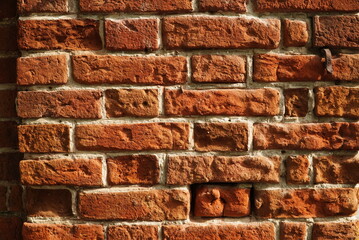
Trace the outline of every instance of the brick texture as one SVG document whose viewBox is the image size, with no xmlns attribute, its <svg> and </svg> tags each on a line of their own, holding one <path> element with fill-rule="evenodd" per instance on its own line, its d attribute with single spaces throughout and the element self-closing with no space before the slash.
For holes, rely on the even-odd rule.
<svg viewBox="0 0 359 240">
<path fill-rule="evenodd" d="M 309 33 L 307 23 L 303 21 L 299 21 L 295 20 L 285 19 L 283 22 L 284 41 L 284 45 L 287 47 L 302 47 L 306 45 L 309 39 Z"/>
<path fill-rule="evenodd" d="M 288 184 L 309 184 L 310 180 L 309 169 L 309 159 L 305 156 L 302 155 L 298 156 L 289 156 L 286 160 L 285 162 L 286 166 L 286 180 Z"/>
<path fill-rule="evenodd" d="M 358 237 L 358 235 L 359 221 L 355 221 L 349 222 L 345 221 L 347 222 L 325 223 L 315 223 L 313 226 L 313 240 L 338 239 L 354 239 Z"/>
<path fill-rule="evenodd" d="M 292 117 L 304 117 L 307 115 L 308 111 L 309 93 L 309 89 L 305 88 L 300 88 L 296 89 L 285 89 L 284 91 L 285 105 L 285 116 Z"/>
<path fill-rule="evenodd" d="M 65 0 L 44 1 L 39 0 L 31 1 L 22 0 L 18 0 L 18 10 L 20 14 L 24 14 L 38 12 L 44 12 L 59 13 L 63 13 L 67 12 L 67 1 Z"/>
<path fill-rule="evenodd" d="M 298 223 L 286 222 L 282 222 L 280 225 L 280 239 L 283 240 L 306 240 L 307 228 L 306 224 L 304 223 Z"/>
<path fill-rule="evenodd" d="M 247 11 L 246 5 L 248 1 L 246 0 L 200 0 L 199 3 L 199 9 L 200 11 L 209 12 L 219 12 L 217 11 L 224 12 L 230 12 L 243 13 Z"/>
<path fill-rule="evenodd" d="M 108 229 L 108 240 L 115 240 L 119 239 L 123 240 L 142 239 L 153 240 L 158 239 L 158 228 L 155 226 L 110 226 Z"/>
</svg>

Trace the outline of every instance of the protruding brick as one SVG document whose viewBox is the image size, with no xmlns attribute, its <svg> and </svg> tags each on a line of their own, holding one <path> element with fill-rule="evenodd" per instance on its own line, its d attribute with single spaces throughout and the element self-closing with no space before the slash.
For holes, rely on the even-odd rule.
<svg viewBox="0 0 359 240">
<path fill-rule="evenodd" d="M 115 185 L 138 184 L 153 185 L 159 183 L 160 170 L 159 165 L 158 158 L 154 155 L 130 155 L 126 156 L 120 156 L 112 158 L 107 158 L 108 180 L 110 185 Z"/>
<path fill-rule="evenodd" d="M 235 18 L 223 17 L 183 16 L 185 17 L 168 17 L 164 19 L 163 29 L 164 37 L 164 44 L 167 49 L 210 49 L 215 48 L 224 49 L 253 48 L 274 49 L 279 46 L 280 38 L 280 21 L 277 19 L 271 19 L 243 18 L 239 17 Z"/>
<path fill-rule="evenodd" d="M 0 236 L 5 240 L 21 240 L 21 232 L 22 222 L 21 218 L 17 217 L 7 216 L 1 216 L 0 219 Z M 26 240 L 28 239 L 23 239 Z"/>
<path fill-rule="evenodd" d="M 18 44 L 20 49 L 25 50 L 54 50 L 58 49 L 67 50 L 100 50 L 102 47 L 101 39 L 99 33 L 99 21 L 87 19 L 82 20 L 76 19 L 62 19 L 60 20 L 21 20 L 18 24 L 18 31 L 19 35 Z"/>
<path fill-rule="evenodd" d="M 147 191 L 132 191 L 112 193 L 81 193 L 79 196 L 79 200 L 78 211 L 80 216 L 85 219 L 108 220 L 138 220 L 153 221 L 176 220 L 183 220 L 188 218 L 190 197 L 188 191 L 182 190 L 151 190 Z"/>
<path fill-rule="evenodd" d="M 10 18 L 14 18 L 16 17 L 17 1 L 15 0 L 2 0 L 0 3 L 0 21 L 1 19 Z"/>
<path fill-rule="evenodd" d="M 305 223 L 281 222 L 280 227 L 280 239 L 283 240 L 306 240 L 307 231 L 307 227 Z"/>
<path fill-rule="evenodd" d="M 121 226 L 110 226 L 109 225 L 107 237 L 108 235 L 108 240 L 120 240 L 118 239 L 125 240 L 143 239 L 150 240 L 157 240 L 158 238 L 158 227 L 156 226 L 135 225 L 131 226 L 119 225 Z"/>
<path fill-rule="evenodd" d="M 67 12 L 67 0 L 53 0 L 49 1 L 35 0 L 31 1 L 23 0 L 18 0 L 18 10 L 20 14 L 47 12 L 56 13 L 63 13 Z"/>
<path fill-rule="evenodd" d="M 195 149 L 198 151 L 246 151 L 248 148 L 248 125 L 245 123 L 199 123 L 194 125 L 194 139 Z"/>
<path fill-rule="evenodd" d="M 196 55 L 191 57 L 192 65 L 192 70 L 193 74 L 192 78 L 193 82 L 204 83 L 242 83 L 246 81 L 246 60 L 243 56 L 231 55 Z"/>
<path fill-rule="evenodd" d="M 76 146 L 78 150 L 102 151 L 115 150 L 128 150 L 132 151 L 145 150 L 182 150 L 188 148 L 189 130 L 189 125 L 186 123 L 145 123 L 143 124 L 132 124 L 110 125 L 78 125 L 76 128 L 75 139 L 76 137 Z"/>
<path fill-rule="evenodd" d="M 314 24 L 313 43 L 315 47 L 319 47 L 352 48 L 359 48 L 359 16 L 355 15 L 349 16 L 314 16 Z M 356 0 L 356 6 L 359 11 L 359 2 Z"/>
<path fill-rule="evenodd" d="M 19 176 L 19 163 L 23 158 L 23 154 L 19 153 L 0 153 L 0 181 L 19 181 L 20 177 Z"/>
<path fill-rule="evenodd" d="M 355 184 L 359 182 L 359 157 L 351 155 L 349 156 L 327 156 L 315 157 L 313 164 L 315 176 L 315 183 L 326 183 L 339 184 L 337 183 L 346 184 Z"/>
<path fill-rule="evenodd" d="M 44 117 L 59 118 L 81 118 L 86 119 L 97 118 L 101 118 L 101 102 L 102 92 L 96 91 L 73 90 L 71 91 L 23 91 L 18 93 L 17 100 L 17 106 L 18 116 L 22 118 L 40 118 Z"/>
<path fill-rule="evenodd" d="M 280 99 L 279 92 L 274 89 L 267 88 L 263 89 L 238 89 L 216 90 L 165 90 L 165 110 L 167 115 L 181 116 L 192 115 L 216 115 L 239 116 L 271 116 L 279 114 L 279 103 Z"/>
<path fill-rule="evenodd" d="M 18 50 L 17 41 L 17 26 L 12 24 L 4 24 L 0 25 L 0 51 L 8 52 L 11 51 L 16 51 Z"/>
<path fill-rule="evenodd" d="M 353 123 L 337 122 L 335 123 L 311 123 L 307 124 L 291 123 L 275 123 L 271 124 L 263 123 L 264 124 L 259 123 L 254 125 L 254 139 L 253 141 L 254 149 L 277 149 L 300 150 L 359 150 L 359 123 Z"/>
<path fill-rule="evenodd" d="M 202 186 L 197 189 L 196 188 L 195 197 L 194 215 L 200 217 L 241 217 L 246 216 L 250 214 L 250 189 L 247 189 L 236 187 L 212 186 Z"/>
<path fill-rule="evenodd" d="M 30 85 L 63 84 L 67 83 L 68 75 L 66 59 L 66 55 L 50 55 L 52 56 L 30 57 L 22 58 L 18 58 L 17 63 L 17 85 Z"/>
<path fill-rule="evenodd" d="M 199 183 L 220 182 L 224 183 L 228 182 L 243 183 L 250 182 L 275 183 L 279 183 L 280 167 L 280 158 L 276 156 L 271 157 L 257 156 L 222 157 L 218 156 L 170 156 L 167 169 L 167 184 L 174 185 L 187 185 L 195 183 Z"/>
<path fill-rule="evenodd" d="M 85 84 L 99 84 L 103 83 L 108 84 L 126 84 L 149 85 L 171 85 L 185 83 L 187 78 L 187 62 L 185 57 L 178 56 L 176 57 L 139 57 L 117 56 L 104 56 L 89 55 L 85 56 L 75 56 L 72 58 L 73 68 L 73 74 L 76 81 Z"/>
<path fill-rule="evenodd" d="M 13 121 L 0 121 L 0 147 L 17 148 L 18 144 L 18 139 L 17 134 L 18 136 L 17 127 L 17 123 Z"/>
<path fill-rule="evenodd" d="M 78 159 L 74 160 L 70 159 L 56 159 L 54 160 L 25 160 L 20 162 L 21 178 L 22 184 L 27 185 L 60 185 L 83 186 L 98 186 L 102 185 L 102 163 L 100 159 Z"/>
<path fill-rule="evenodd" d="M 228 12 L 245 13 L 247 9 L 246 5 L 247 5 L 248 0 L 200 0 L 199 3 L 199 9 L 200 11 L 209 12 Z"/>
<path fill-rule="evenodd" d="M 158 19 L 154 19 L 123 19 L 116 21 L 107 20 L 105 23 L 106 44 L 106 48 L 110 50 L 150 50 L 157 50 L 159 46 L 158 31 L 159 33 L 159 23 Z"/>
<path fill-rule="evenodd" d="M 0 108 L 0 117 L 3 118 L 8 118 L 15 117 L 17 116 L 16 111 L 15 101 L 17 92 L 16 90 L 0 90 L 0 103 L 1 101 Z"/>
<path fill-rule="evenodd" d="M 285 89 L 284 91 L 285 103 L 285 116 L 296 117 L 304 117 L 307 115 L 308 111 L 309 93 L 309 89 L 305 88 L 298 88 L 294 89 Z"/>
<path fill-rule="evenodd" d="M 173 12 L 175 13 L 188 12 L 192 12 L 192 0 L 138 0 L 134 1 L 132 0 L 109 0 L 105 2 L 101 0 L 80 0 L 79 5 L 81 11 L 86 12 L 124 12 L 128 13 L 135 12 L 139 13 L 146 12 L 152 12 L 169 13 Z"/>
<path fill-rule="evenodd" d="M 309 169 L 309 160 L 306 156 L 302 155 L 303 156 L 289 156 L 286 160 L 286 178 L 287 184 L 307 184 L 310 182 Z"/>
<path fill-rule="evenodd" d="M 0 60 L 0 84 L 7 83 L 15 83 L 16 81 L 16 58 L 14 57 L 1 57 Z"/>
<path fill-rule="evenodd" d="M 265 218 L 313 218 L 322 217 L 345 216 L 351 216 L 358 210 L 358 201 L 357 197 L 358 193 L 358 189 L 350 188 L 334 188 L 332 189 L 291 189 L 269 190 L 259 190 L 255 191 L 255 212 L 258 217 Z"/>
<path fill-rule="evenodd" d="M 317 87 L 315 90 L 315 104 L 316 102 L 315 112 L 317 116 L 343 117 L 355 118 L 359 118 L 359 88 L 342 87 L 336 86 L 332 86 L 330 87 Z"/>
<path fill-rule="evenodd" d="M 84 224 L 72 225 L 50 224 L 26 223 L 25 223 L 23 227 L 22 231 L 24 238 L 23 240 L 27 240 L 50 239 L 65 239 L 78 240 L 89 239 L 104 240 L 104 231 L 102 225 Z"/>
<path fill-rule="evenodd" d="M 23 208 L 22 203 L 22 195 L 23 191 L 21 185 L 12 185 L 11 187 L 10 185 L 9 192 L 8 205 L 9 211 L 14 212 L 21 212 Z"/>
<path fill-rule="evenodd" d="M 286 19 L 283 21 L 284 41 L 284 45 L 287 47 L 302 47 L 306 45 L 309 39 L 309 32 L 307 23 L 304 21 Z"/>
<path fill-rule="evenodd" d="M 108 117 L 123 117 L 127 116 L 146 117 L 155 117 L 159 115 L 159 108 L 158 89 L 110 89 L 105 91 L 106 99 L 106 109 Z"/>
<path fill-rule="evenodd" d="M 352 221 L 350 222 L 338 222 L 318 223 L 314 223 L 313 227 L 312 238 L 314 240 L 340 239 L 344 240 L 354 240 L 358 239 L 359 233 L 359 221 Z"/>
<path fill-rule="evenodd" d="M 69 126 L 60 124 L 56 125 L 52 124 L 46 125 L 23 125 L 18 127 L 19 135 L 19 146 L 20 152 L 32 152 L 36 153 L 57 152 L 70 152 L 70 132 Z"/>
<path fill-rule="evenodd" d="M 26 210 L 27 216 L 32 217 L 64 217 L 72 215 L 72 200 L 71 191 L 64 189 L 34 189 L 28 188 L 26 191 Z"/>
<path fill-rule="evenodd" d="M 240 239 L 261 240 L 272 240 L 276 239 L 275 235 L 275 228 L 273 223 L 266 222 L 262 223 L 250 223 L 234 225 L 225 224 L 217 225 L 219 224 L 203 225 L 171 225 L 163 227 L 164 235 L 164 240 L 186 240 L 191 239 L 195 240 L 206 239 L 215 239 L 236 240 Z"/>
</svg>

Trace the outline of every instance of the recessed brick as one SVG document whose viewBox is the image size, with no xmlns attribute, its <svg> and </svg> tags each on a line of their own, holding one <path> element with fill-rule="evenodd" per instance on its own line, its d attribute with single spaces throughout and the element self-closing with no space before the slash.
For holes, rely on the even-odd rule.
<svg viewBox="0 0 359 240">
<path fill-rule="evenodd" d="M 125 226 L 119 225 L 121 226 L 109 226 L 108 229 L 108 240 L 120 240 L 118 239 L 125 240 L 143 239 L 150 240 L 157 240 L 158 238 L 158 227 L 156 226 L 134 225 L 136 226 Z"/>
<path fill-rule="evenodd" d="M 309 31 L 307 23 L 304 21 L 286 19 L 283 21 L 284 41 L 284 45 L 287 47 L 302 47 L 306 45 L 309 39 Z"/>
<path fill-rule="evenodd" d="M 285 162 L 286 166 L 286 178 L 287 184 L 309 184 L 310 180 L 309 171 L 309 160 L 306 156 L 302 155 L 298 156 L 289 156 L 286 160 Z"/>
<path fill-rule="evenodd" d="M 284 89 L 285 107 L 285 116 L 296 117 L 304 117 L 307 115 L 308 111 L 309 93 L 309 89 L 305 88 L 297 88 L 295 89 Z"/>
<path fill-rule="evenodd" d="M 15 117 L 17 116 L 16 111 L 15 101 L 17 93 L 17 91 L 15 90 L 0 90 L 0 103 L 1 101 L 0 108 L 0 117 L 3 118 L 8 118 Z"/>
<path fill-rule="evenodd" d="M 15 83 L 16 81 L 16 58 L 14 57 L 1 57 L 0 60 L 0 84 L 7 83 Z"/>
<path fill-rule="evenodd" d="M 0 25 L 0 51 L 8 52 L 11 51 L 16 51 L 18 50 L 17 41 L 17 26 L 12 24 L 4 24 Z"/>
<path fill-rule="evenodd" d="M 0 181 L 19 181 L 20 177 L 19 176 L 19 163 L 23 158 L 23 154 L 19 153 L 0 153 Z"/>
<path fill-rule="evenodd" d="M 231 12 L 242 13 L 246 12 L 247 8 L 246 6 L 248 1 L 249 0 L 200 0 L 199 3 L 199 9 L 200 11 L 209 12 Z"/>
<path fill-rule="evenodd" d="M 18 146 L 18 138 L 17 123 L 13 121 L 0 121 L 0 147 L 15 148 L 19 147 Z"/>
</svg>

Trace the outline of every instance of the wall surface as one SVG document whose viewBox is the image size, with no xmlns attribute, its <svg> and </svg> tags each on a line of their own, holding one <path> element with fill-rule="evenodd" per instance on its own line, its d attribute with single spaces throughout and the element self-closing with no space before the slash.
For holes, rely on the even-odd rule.
<svg viewBox="0 0 359 240">
<path fill-rule="evenodd" d="M 18 21 L 16 26 L 15 0 L 2 0 L 0 6 L 0 149 L 0 240 L 32 239 L 147 240 L 157 239 L 170 240 L 295 240 L 359 240 L 358 198 L 359 166 L 359 0 L 66 0 L 21 0 L 17 1 Z M 21 57 L 17 58 L 16 34 Z"/>
</svg>

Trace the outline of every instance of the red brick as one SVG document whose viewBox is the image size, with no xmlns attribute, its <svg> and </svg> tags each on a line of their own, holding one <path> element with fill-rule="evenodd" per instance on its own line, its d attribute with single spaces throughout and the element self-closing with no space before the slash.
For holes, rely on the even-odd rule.
<svg viewBox="0 0 359 240">
<path fill-rule="evenodd" d="M 6 186 L 0 186 L 0 212 L 6 212 L 8 210 L 7 207 L 7 197 L 8 187 Z M 1 225 L 0 228 L 1 230 Z"/>
<path fill-rule="evenodd" d="M 2 240 L 21 240 L 21 233 L 22 221 L 19 217 L 5 216 L 0 216 L 0 235 L 2 238 Z"/>
<path fill-rule="evenodd" d="M 26 191 L 26 212 L 28 217 L 63 217 L 72 215 L 72 199 L 71 192 L 65 189 L 34 189 L 28 188 Z"/>
<path fill-rule="evenodd" d="M 324 1 L 320 0 L 312 0 L 309 2 L 301 0 L 302 1 L 294 0 L 285 0 L 287 1 L 279 0 L 255 0 L 255 6 L 256 11 L 263 12 L 332 12 L 341 11 L 345 12 L 358 11 L 359 9 L 359 3 L 355 0 L 328 0 Z"/>
<path fill-rule="evenodd" d="M 76 128 L 75 139 L 76 137 L 76 146 L 78 150 L 102 151 L 117 150 L 128 150 L 132 151 L 145 150 L 182 150 L 188 148 L 189 126 L 187 123 L 146 123 L 142 124 L 132 124 L 110 125 L 78 125 Z"/>
<path fill-rule="evenodd" d="M 18 42 L 19 48 L 23 50 L 54 50 L 58 49 L 67 50 L 100 50 L 102 47 L 101 39 L 99 33 L 99 21 L 87 19 L 82 20 L 76 19 L 60 20 L 27 20 L 19 21 L 18 28 L 19 37 Z"/>
<path fill-rule="evenodd" d="M 358 193 L 358 189 L 350 188 L 334 188 L 332 189 L 291 189 L 269 190 L 259 190 L 255 191 L 255 213 L 258 217 L 265 218 L 313 218 L 322 217 L 345 216 L 351 216 L 358 210 L 358 201 L 357 197 Z"/>
<path fill-rule="evenodd" d="M 306 240 L 307 228 L 306 224 L 304 223 L 282 222 L 280 225 L 280 239 L 283 240 Z"/>
<path fill-rule="evenodd" d="M 354 54 L 349 55 L 345 54 L 340 54 L 340 55 L 332 60 L 333 68 L 333 73 L 331 76 L 333 80 L 350 81 L 359 81 L 359 54 L 354 55 Z"/>
<path fill-rule="evenodd" d="M 107 159 L 108 181 L 110 185 L 115 185 L 138 184 L 151 185 L 158 184 L 159 182 L 160 171 L 158 159 L 155 155 L 129 155 L 127 156 L 120 156 Z"/>
<path fill-rule="evenodd" d="M 200 11 L 209 12 L 219 12 L 217 11 L 224 12 L 228 12 L 245 13 L 247 9 L 246 7 L 248 0 L 200 0 L 199 3 L 199 9 Z"/>
<path fill-rule="evenodd" d="M 359 48 L 359 16 L 354 15 L 350 16 L 314 16 L 314 24 L 313 43 L 315 47 L 332 47 L 355 48 Z M 356 7 L 359 11 L 359 2 L 356 0 Z"/>
<path fill-rule="evenodd" d="M 192 0 L 139 0 L 135 1 L 131 0 L 109 0 L 105 2 L 101 0 L 80 0 L 79 5 L 81 11 L 86 12 L 125 12 L 127 13 L 136 12 L 140 13 L 145 12 L 177 12 L 175 13 L 184 12 L 192 12 Z"/>
<path fill-rule="evenodd" d="M 339 183 L 346 184 L 355 184 L 359 182 L 359 157 L 351 155 L 349 156 L 327 156 L 315 157 L 313 163 L 314 170 L 315 176 L 315 183 L 331 183 L 335 184 Z"/>
<path fill-rule="evenodd" d="M 16 58 L 14 57 L 4 57 L 0 58 L 0 84 L 7 83 L 15 83 L 16 81 Z"/>
<path fill-rule="evenodd" d="M 222 156 L 171 156 L 168 161 L 167 172 L 167 184 L 174 185 L 185 185 L 197 183 L 209 183 L 207 182 L 224 183 L 245 183 L 250 182 L 275 183 L 279 183 L 280 167 L 280 158 L 276 156 L 271 157 L 257 156 L 221 157 Z"/>
<path fill-rule="evenodd" d="M 137 226 L 139 225 L 128 226 L 122 225 L 124 226 L 110 226 L 109 225 L 107 237 L 108 235 L 108 240 L 120 240 L 118 239 L 125 240 L 143 239 L 146 240 L 157 240 L 158 238 L 158 227 L 156 226 L 147 226 L 143 225 Z"/>
<path fill-rule="evenodd" d="M 19 181 L 20 177 L 19 176 L 19 163 L 23 158 L 23 154 L 17 153 L 0 153 L 0 181 Z"/>
<path fill-rule="evenodd" d="M 44 12 L 59 13 L 66 13 L 67 11 L 67 0 L 53 0 L 49 1 L 35 0 L 30 1 L 24 0 L 18 0 L 18 10 L 20 14 L 27 14 Z"/>
<path fill-rule="evenodd" d="M 0 3 L 0 19 L 9 18 L 15 18 L 16 16 L 17 1 L 15 0 L 2 0 Z"/>
<path fill-rule="evenodd" d="M 0 90 L 0 103 L 1 101 L 0 108 L 0 117 L 5 118 L 17 117 L 16 110 L 15 101 L 17 92 L 16 90 Z"/>
<path fill-rule="evenodd" d="M 25 223 L 22 230 L 23 236 L 23 240 L 36 240 L 40 239 L 63 240 L 61 239 L 77 240 L 90 239 L 105 240 L 103 227 L 100 225 L 94 225 L 82 224 L 74 225 L 52 224 Z"/>
<path fill-rule="evenodd" d="M 106 220 L 138 220 L 153 221 L 176 220 L 183 220 L 188 218 L 190 197 L 188 191 L 182 190 L 150 190 L 148 191 L 132 191 L 112 193 L 81 193 L 79 196 L 78 211 L 80 216 L 85 219 Z"/>
<path fill-rule="evenodd" d="M 195 149 L 198 151 L 246 151 L 248 148 L 248 125 L 245 123 L 197 123 L 194 127 L 194 139 Z"/>
<path fill-rule="evenodd" d="M 164 240 L 186 240 L 190 239 L 195 240 L 202 240 L 206 239 L 217 240 L 236 240 L 240 239 L 261 240 L 272 240 L 276 239 L 275 235 L 275 228 L 273 223 L 266 222 L 260 223 L 232 224 L 224 224 L 196 225 L 171 225 L 163 227 Z"/>
<path fill-rule="evenodd" d="M 309 184 L 310 180 L 309 171 L 309 160 L 306 156 L 302 155 L 300 156 L 289 156 L 286 160 L 285 162 L 286 166 L 286 178 L 287 184 Z"/>
<path fill-rule="evenodd" d="M 49 124 L 47 125 L 23 125 L 18 127 L 19 133 L 19 146 L 20 152 L 32 152 L 36 153 L 57 152 L 70 152 L 70 132 L 69 126 L 60 124 L 57 125 L 53 124 Z"/>
<path fill-rule="evenodd" d="M 359 150 L 359 123 L 350 123 L 338 122 L 336 123 L 313 123 L 305 124 L 295 123 L 261 124 L 259 123 L 254 125 L 254 149 L 277 149 L 300 150 Z"/>
<path fill-rule="evenodd" d="M 284 41 L 284 45 L 287 47 L 302 47 L 306 45 L 309 39 L 309 31 L 307 23 L 304 21 L 286 19 L 283 21 Z"/>
<path fill-rule="evenodd" d="M 285 105 L 285 116 L 296 117 L 304 117 L 307 115 L 308 111 L 309 93 L 309 89 L 305 88 L 296 88 L 294 89 L 284 89 Z"/>
<path fill-rule="evenodd" d="M 196 115 L 216 115 L 239 116 L 273 116 L 279 114 L 279 103 L 280 99 L 278 90 L 268 88 L 264 89 L 246 89 L 204 90 L 165 90 L 165 111 L 167 115 L 179 116 Z"/>
<path fill-rule="evenodd" d="M 359 233 L 359 221 L 353 221 L 349 222 L 347 221 L 345 222 L 338 222 L 318 223 L 314 223 L 313 228 L 312 239 L 315 240 L 340 239 L 345 240 L 354 240 L 358 239 Z"/>
<path fill-rule="evenodd" d="M 34 85 L 59 84 L 63 84 L 67 83 L 68 75 L 66 55 L 50 55 L 52 56 L 30 57 L 22 58 L 18 58 L 17 63 L 17 85 Z"/>
<path fill-rule="evenodd" d="M 113 21 L 107 20 L 105 23 L 106 44 L 106 48 L 110 50 L 150 50 L 157 50 L 159 47 L 159 41 L 158 37 L 159 27 L 159 23 L 158 19 L 120 19 L 122 20 Z"/>
<path fill-rule="evenodd" d="M 194 215 L 200 217 L 239 217 L 248 216 L 250 213 L 250 189 L 246 189 L 237 187 L 213 186 L 204 186 L 202 185 L 195 191 Z"/>
<path fill-rule="evenodd" d="M 340 117 L 359 118 L 359 88 L 342 87 L 336 86 L 329 87 L 319 87 L 315 88 L 315 104 L 316 102 L 315 110 L 315 114 L 318 116 L 336 117 Z"/>
<path fill-rule="evenodd" d="M 136 116 L 137 117 L 155 117 L 159 115 L 159 108 L 158 89 L 110 89 L 105 91 L 106 99 L 106 106 L 107 116 L 110 117 Z"/>
<path fill-rule="evenodd" d="M 22 193 L 23 193 L 21 185 L 13 185 L 11 186 L 10 187 L 9 199 L 8 201 L 9 211 L 16 212 L 21 212 L 22 210 Z"/>
<path fill-rule="evenodd" d="M 75 56 L 72 58 L 74 81 L 85 84 L 99 84 L 103 83 L 110 84 L 128 84 L 151 85 L 171 85 L 185 83 L 187 79 L 187 62 L 185 57 L 140 57 L 118 56 L 104 56 L 89 55 L 85 56 Z"/>
<path fill-rule="evenodd" d="M 17 29 L 16 25 L 4 24 L 2 25 L 0 25 L 0 51 L 6 51 L 4 52 L 10 51 L 14 51 L 18 50 L 17 43 L 17 39 L 16 41 L 17 35 Z"/>
<path fill-rule="evenodd" d="M 17 123 L 13 121 L 0 121 L 0 147 L 17 148 L 18 144 L 17 131 Z"/>
<path fill-rule="evenodd" d="M 101 102 L 102 92 L 98 91 L 88 91 L 75 90 L 71 91 L 23 91 L 18 93 L 17 100 L 17 104 L 18 116 L 22 118 L 40 118 L 44 117 L 57 118 L 81 118 L 86 119 L 97 118 L 101 118 Z"/>
<path fill-rule="evenodd" d="M 83 186 L 102 186 L 102 163 L 100 159 L 78 159 L 74 160 L 70 159 L 56 159 L 54 160 L 25 160 L 20 162 L 21 178 L 22 184 L 27 185 L 60 185 Z"/>
<path fill-rule="evenodd" d="M 196 55 L 191 57 L 192 65 L 192 70 L 193 74 L 192 79 L 193 82 L 204 83 L 242 83 L 246 81 L 246 61 L 245 57 L 241 56 L 233 55 Z"/>
<path fill-rule="evenodd" d="M 210 49 L 214 48 L 225 49 L 248 48 L 276 49 L 279 45 L 280 37 L 280 21 L 276 19 L 264 19 L 250 18 L 252 19 L 237 17 L 236 18 L 222 17 L 185 16 L 183 17 L 168 17 L 164 19 L 163 29 L 164 37 L 164 44 L 167 49 Z"/>
</svg>

